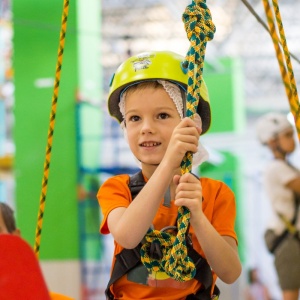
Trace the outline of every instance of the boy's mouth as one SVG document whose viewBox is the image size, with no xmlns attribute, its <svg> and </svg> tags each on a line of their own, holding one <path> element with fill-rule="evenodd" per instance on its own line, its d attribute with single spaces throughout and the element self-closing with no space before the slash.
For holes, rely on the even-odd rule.
<svg viewBox="0 0 300 300">
<path fill-rule="evenodd" d="M 156 142 L 144 142 L 139 145 L 142 147 L 151 147 L 158 146 L 162 143 Z"/>
</svg>

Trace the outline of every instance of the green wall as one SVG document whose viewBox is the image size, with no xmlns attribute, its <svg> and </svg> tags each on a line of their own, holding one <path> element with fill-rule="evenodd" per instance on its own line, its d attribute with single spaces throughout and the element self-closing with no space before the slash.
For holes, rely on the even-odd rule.
<svg viewBox="0 0 300 300">
<path fill-rule="evenodd" d="M 13 44 L 14 50 L 13 59 L 15 86 L 15 121 L 14 136 L 16 148 L 15 165 L 17 216 L 18 225 L 22 231 L 22 235 L 33 247 L 34 243 L 42 181 L 50 113 L 53 90 L 53 82 L 55 74 L 61 22 L 63 7 L 63 1 L 59 0 L 38 1 L 34 0 L 13 0 L 13 19 L 14 33 Z M 78 209 L 76 195 L 76 183 L 77 177 L 75 127 L 75 94 L 78 84 L 76 20 L 76 1 L 70 1 L 69 15 L 57 109 L 48 187 L 41 240 L 40 253 L 40 259 L 67 259 L 78 258 Z"/>
<path fill-rule="evenodd" d="M 217 60 L 212 64 L 206 60 L 204 76 L 209 92 L 211 106 L 212 120 L 211 127 L 206 135 L 217 133 L 239 133 L 244 130 L 246 121 L 243 66 L 238 58 L 225 57 Z M 246 253 L 245 238 L 243 230 L 244 226 L 243 207 L 241 196 L 241 192 L 244 178 L 241 174 L 241 162 L 232 152 L 220 151 L 219 154 L 223 157 L 223 161 L 216 165 L 206 162 L 200 166 L 200 172 L 202 176 L 213 178 L 225 182 L 233 191 L 235 195 L 237 207 L 236 226 L 236 230 L 239 242 L 239 252 L 241 260 L 244 262 Z"/>
<path fill-rule="evenodd" d="M 219 154 L 222 158 L 222 161 L 215 165 L 205 162 L 200 166 L 200 173 L 202 177 L 207 177 L 219 180 L 225 183 L 231 188 L 235 195 L 236 203 L 236 219 L 235 228 L 238 238 L 239 246 L 238 248 L 241 261 L 244 262 L 246 261 L 246 250 L 245 237 L 243 229 L 245 227 L 244 220 L 244 215 L 242 193 L 242 181 L 243 179 L 241 173 L 241 163 L 238 158 L 231 153 L 226 151 L 220 151 Z"/>
<path fill-rule="evenodd" d="M 205 63 L 204 75 L 205 81 L 208 87 L 212 113 L 212 123 L 208 133 L 225 132 L 241 132 L 245 127 L 246 118 L 245 111 L 244 79 L 243 71 L 243 67 L 240 60 L 237 58 L 224 57 L 215 61 L 213 65 L 208 62 Z"/>
<path fill-rule="evenodd" d="M 99 205 L 97 201 L 96 194 L 100 185 L 98 172 L 99 172 L 101 153 L 101 140 L 103 125 L 101 105 L 102 95 L 102 71 L 100 63 L 101 54 L 100 41 L 101 35 L 100 31 L 101 27 L 101 1 L 97 0 L 78 0 L 78 24 L 79 74 L 79 78 L 80 102 L 77 103 L 77 147 L 78 169 L 78 185 L 83 193 L 80 198 L 79 205 L 79 212 L 80 259 L 84 262 L 89 261 L 88 268 L 86 263 L 84 271 L 82 275 L 85 283 L 93 281 L 94 271 L 94 267 L 91 261 L 99 261 L 104 248 L 102 238 L 99 233 L 100 219 L 100 214 Z"/>
</svg>

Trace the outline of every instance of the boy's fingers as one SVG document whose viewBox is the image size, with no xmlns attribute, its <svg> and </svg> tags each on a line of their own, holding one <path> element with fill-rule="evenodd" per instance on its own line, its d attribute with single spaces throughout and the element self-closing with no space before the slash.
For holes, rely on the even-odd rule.
<svg viewBox="0 0 300 300">
<path fill-rule="evenodd" d="M 173 180 L 174 184 L 177 185 L 179 184 L 180 178 L 182 176 L 178 175 L 174 175 Z"/>
<path fill-rule="evenodd" d="M 197 122 L 196 122 L 190 118 L 188 117 L 184 117 L 186 118 L 182 119 L 182 121 L 179 126 L 181 125 L 191 127 L 195 127 L 200 128 L 203 126 Z"/>
<path fill-rule="evenodd" d="M 196 175 L 192 173 L 186 173 L 180 177 L 180 182 L 188 182 L 186 183 L 191 182 L 189 183 L 197 182 L 199 181 L 199 177 Z"/>
</svg>

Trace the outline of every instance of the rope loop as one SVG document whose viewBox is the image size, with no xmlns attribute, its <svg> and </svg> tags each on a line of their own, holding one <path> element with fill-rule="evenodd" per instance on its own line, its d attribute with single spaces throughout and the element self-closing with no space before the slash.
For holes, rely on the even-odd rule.
<svg viewBox="0 0 300 300">
<path fill-rule="evenodd" d="M 141 248 L 141 258 L 142 262 L 150 273 L 151 271 L 158 272 L 165 272 L 164 267 L 166 259 L 169 255 L 168 254 L 169 250 L 172 246 L 175 239 L 175 236 L 171 234 L 166 232 L 162 232 L 158 230 L 149 229 L 148 233 L 145 237 L 145 242 Z M 151 252 L 151 248 L 154 244 L 158 245 L 162 255 L 161 257 L 154 256 Z"/>
<path fill-rule="evenodd" d="M 178 217 L 177 224 L 178 232 L 171 249 L 170 248 L 169 256 L 170 258 L 166 261 L 165 268 L 166 273 L 171 277 L 178 281 L 187 281 L 192 279 L 196 274 L 196 268 L 194 263 L 192 259 L 188 255 L 188 251 L 186 242 L 189 225 L 190 215 L 190 211 L 184 207 L 180 207 L 178 210 Z"/>
<path fill-rule="evenodd" d="M 186 243 L 186 232 L 189 225 L 190 213 L 186 208 L 181 208 L 178 215 L 177 228 L 178 232 L 176 236 L 167 232 L 151 229 L 150 228 L 145 238 L 145 242 L 141 248 L 141 260 L 150 273 L 153 272 L 165 272 L 170 277 L 180 282 L 189 281 L 196 275 L 196 268 L 194 263 L 188 255 L 188 251 Z M 153 248 L 159 249 L 158 253 L 156 252 L 153 256 Z"/>
</svg>

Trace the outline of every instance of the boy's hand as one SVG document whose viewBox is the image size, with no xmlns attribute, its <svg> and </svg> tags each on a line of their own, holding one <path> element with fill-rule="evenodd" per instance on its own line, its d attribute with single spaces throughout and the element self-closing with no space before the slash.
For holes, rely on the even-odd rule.
<svg viewBox="0 0 300 300">
<path fill-rule="evenodd" d="M 191 223 L 193 223 L 193 220 L 200 220 L 203 213 L 202 210 L 202 188 L 201 184 L 199 180 L 196 176 L 191 173 L 186 173 L 181 176 L 176 174 L 173 179 L 174 184 L 177 186 L 175 192 L 175 205 L 180 206 L 185 206 L 190 210 L 191 214 Z"/>
<path fill-rule="evenodd" d="M 198 143 L 201 132 L 201 128 L 197 125 L 195 121 L 190 118 L 186 117 L 176 126 L 171 137 L 167 150 L 164 157 L 168 162 L 169 167 L 175 170 L 179 168 L 185 154 L 188 152 L 196 153 L 198 149 Z"/>
</svg>

